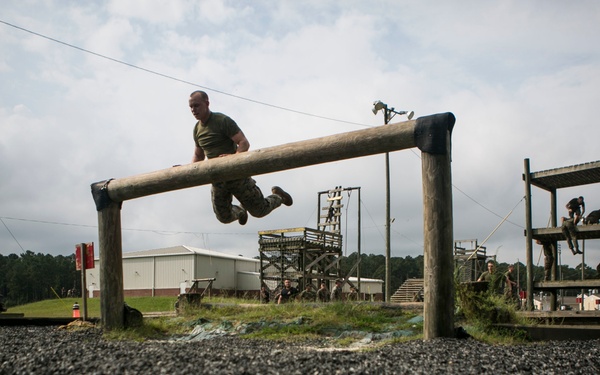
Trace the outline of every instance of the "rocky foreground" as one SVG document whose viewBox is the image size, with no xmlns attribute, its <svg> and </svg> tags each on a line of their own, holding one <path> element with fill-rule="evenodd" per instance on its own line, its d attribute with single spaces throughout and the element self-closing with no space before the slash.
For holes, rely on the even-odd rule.
<svg viewBox="0 0 600 375">
<path fill-rule="evenodd" d="M 72 331 L 55 327 L 19 326 L 15 327 L 0 327 L 0 374 L 249 374 L 483 374 L 600 374 L 600 340 L 582 341 L 560 341 L 508 346 L 495 346 L 481 343 L 473 339 L 438 339 L 427 341 L 418 340 L 372 348 L 368 350 L 337 349 L 328 347 L 326 341 L 316 340 L 308 343 L 294 344 L 243 339 L 233 336 L 217 337 L 201 341 L 178 341 L 129 342 L 106 340 L 98 329 Z"/>
</svg>

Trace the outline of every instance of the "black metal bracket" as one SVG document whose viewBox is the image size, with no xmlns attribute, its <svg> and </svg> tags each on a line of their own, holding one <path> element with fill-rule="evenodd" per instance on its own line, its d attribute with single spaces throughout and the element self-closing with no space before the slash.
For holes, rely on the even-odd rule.
<svg viewBox="0 0 600 375">
<path fill-rule="evenodd" d="M 113 202 L 110 198 L 108 194 L 108 184 L 114 178 L 110 178 L 110 179 L 98 182 L 91 184 L 91 189 L 94 201 L 95 202 L 97 211 L 101 211 L 109 206 Z M 123 204 L 120 202 L 120 206 Z"/>
<path fill-rule="evenodd" d="M 419 117 L 416 121 L 414 132 L 414 137 L 416 145 L 421 151 L 433 154 L 442 154 L 446 153 L 447 136 L 451 136 L 453 127 L 455 123 L 455 117 L 452 113 L 449 112 L 422 117 Z"/>
</svg>

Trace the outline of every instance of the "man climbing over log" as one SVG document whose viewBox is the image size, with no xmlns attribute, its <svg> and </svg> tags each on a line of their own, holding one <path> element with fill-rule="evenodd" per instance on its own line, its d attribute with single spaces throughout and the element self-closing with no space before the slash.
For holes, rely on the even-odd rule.
<svg viewBox="0 0 600 375">
<path fill-rule="evenodd" d="M 203 91 L 195 91 L 190 95 L 189 102 L 190 110 L 197 121 L 193 132 L 195 147 L 192 163 L 203 161 L 205 158 L 210 159 L 248 151 L 250 145 L 248 140 L 234 120 L 224 114 L 210 111 L 208 95 Z M 248 218 L 248 213 L 255 217 L 264 217 L 282 204 L 290 207 L 293 203 L 292 196 L 276 185 L 271 190 L 272 194 L 265 198 L 252 177 L 240 179 L 213 183 L 211 191 L 213 210 L 218 220 L 223 223 L 230 223 L 237 220 L 240 225 L 245 225 Z M 233 195 L 237 198 L 241 205 L 232 205 Z"/>
</svg>

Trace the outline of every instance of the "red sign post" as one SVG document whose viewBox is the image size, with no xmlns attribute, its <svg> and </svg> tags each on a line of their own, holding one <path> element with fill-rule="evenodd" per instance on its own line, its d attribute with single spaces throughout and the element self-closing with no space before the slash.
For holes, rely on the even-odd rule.
<svg viewBox="0 0 600 375">
<path fill-rule="evenodd" d="M 77 244 L 75 254 L 76 266 L 76 270 L 81 270 L 82 307 L 83 313 L 81 317 L 84 322 L 87 318 L 87 296 L 86 277 L 85 270 L 94 268 L 94 247 L 93 243 L 85 243 Z"/>
<path fill-rule="evenodd" d="M 84 244 L 86 249 L 85 254 L 85 265 L 86 263 L 85 269 L 94 269 L 94 246 L 93 242 L 90 243 Z M 76 261 L 76 270 L 81 270 L 82 259 L 81 244 L 77 244 L 75 253 Z"/>
</svg>

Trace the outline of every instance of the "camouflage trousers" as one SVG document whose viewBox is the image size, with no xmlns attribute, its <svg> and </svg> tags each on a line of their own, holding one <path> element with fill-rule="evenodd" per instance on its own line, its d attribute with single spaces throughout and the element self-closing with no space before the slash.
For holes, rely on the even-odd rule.
<svg viewBox="0 0 600 375">
<path fill-rule="evenodd" d="M 224 182 L 213 183 L 211 191 L 213 210 L 218 220 L 223 223 L 229 223 L 237 220 L 243 211 L 241 207 L 232 204 L 233 195 L 242 205 L 253 217 L 261 217 L 265 216 L 282 204 L 282 198 L 277 195 L 269 195 L 266 199 L 252 177 Z"/>
<path fill-rule="evenodd" d="M 544 258 L 545 256 L 544 265 L 544 281 L 550 281 L 552 277 L 551 271 L 554 264 L 554 247 L 553 245 L 549 243 L 545 243 L 543 246 Z"/>
<path fill-rule="evenodd" d="M 577 238 L 577 232 L 575 226 L 572 219 L 568 220 L 565 220 L 562 225 L 561 230 L 564 235 L 565 235 L 569 249 L 573 250 L 574 247 L 577 252 L 579 249 Z"/>
</svg>

